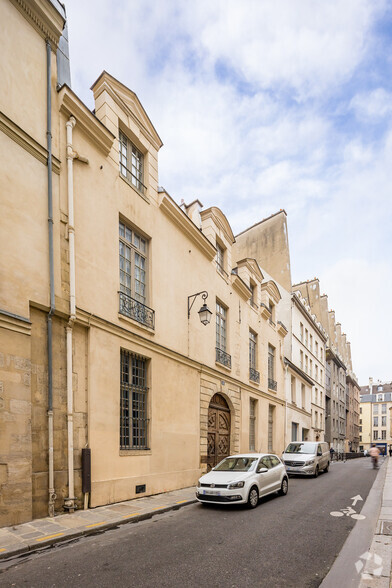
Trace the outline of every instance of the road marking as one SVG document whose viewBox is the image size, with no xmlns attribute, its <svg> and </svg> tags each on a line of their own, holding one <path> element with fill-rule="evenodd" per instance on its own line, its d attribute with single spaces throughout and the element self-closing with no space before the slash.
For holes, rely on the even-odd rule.
<svg viewBox="0 0 392 588">
<path fill-rule="evenodd" d="M 132 514 L 125 515 L 121 518 L 126 518 L 124 519 L 136 516 L 136 515 L 140 513 L 134 513 Z"/>
<path fill-rule="evenodd" d="M 52 538 L 60 536 L 62 536 L 65 534 L 62 532 L 55 534 L 39 538 L 36 538 L 36 541 L 43 541 Z"/>
<path fill-rule="evenodd" d="M 86 528 L 97 527 L 95 526 L 100 526 L 106 523 L 106 521 L 102 522 L 101 522 L 93 524 L 87 525 Z"/>
<path fill-rule="evenodd" d="M 184 503 L 189 501 L 187 500 L 184 500 L 176 502 L 176 504 L 179 504 Z"/>
<path fill-rule="evenodd" d="M 3 552 L 7 550 L 4 548 L 0 548 L 0 552 Z"/>
<path fill-rule="evenodd" d="M 351 498 L 352 501 L 353 499 L 353 503 L 352 506 L 355 506 L 356 504 L 359 500 L 363 501 L 362 497 L 360 495 L 356 495 L 356 496 Z"/>
<path fill-rule="evenodd" d="M 343 516 L 343 513 L 339 511 L 334 511 L 330 512 L 330 515 L 335 517 L 339 517 Z"/>
<path fill-rule="evenodd" d="M 158 506 L 160 507 L 156 507 L 153 509 L 151 510 L 159 510 L 165 507 L 163 506 Z"/>
</svg>

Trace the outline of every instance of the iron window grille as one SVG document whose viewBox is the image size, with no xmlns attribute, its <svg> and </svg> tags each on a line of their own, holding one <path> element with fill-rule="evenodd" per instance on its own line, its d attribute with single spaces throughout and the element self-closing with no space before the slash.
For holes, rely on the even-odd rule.
<svg viewBox="0 0 392 588">
<path fill-rule="evenodd" d="M 224 351 L 218 348 L 216 348 L 216 361 L 229 368 L 231 368 L 231 355 L 230 355 Z"/>
<path fill-rule="evenodd" d="M 147 378 L 147 360 L 125 350 L 121 350 L 121 375 L 120 414 L 120 448 L 125 450 L 134 449 L 138 450 L 143 449 L 148 449 L 148 433 L 147 402 L 148 388 L 146 384 Z"/>
<path fill-rule="evenodd" d="M 143 183 L 144 163 L 144 156 L 128 138 L 125 134 L 120 131 L 119 136 L 119 168 L 121 175 L 127 179 L 138 191 L 144 194 L 146 193 L 146 187 Z"/>
<path fill-rule="evenodd" d="M 260 373 L 256 370 L 253 368 L 249 368 L 249 379 L 254 382 L 259 383 L 260 383 Z"/>
<path fill-rule="evenodd" d="M 119 294 L 119 312 L 125 316 L 127 316 L 148 327 L 155 330 L 155 311 L 138 301 L 120 291 Z"/>
<path fill-rule="evenodd" d="M 277 382 L 274 380 L 270 378 L 268 378 L 268 388 L 271 390 L 277 391 Z"/>
</svg>

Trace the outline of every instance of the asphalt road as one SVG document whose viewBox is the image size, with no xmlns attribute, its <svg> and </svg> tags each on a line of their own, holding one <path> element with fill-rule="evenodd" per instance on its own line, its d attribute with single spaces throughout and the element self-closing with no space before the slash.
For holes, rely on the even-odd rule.
<svg viewBox="0 0 392 588">
<path fill-rule="evenodd" d="M 240 588 L 250 586 L 305 588 L 318 586 L 328 572 L 351 530 L 357 521 L 344 513 L 339 517 L 330 514 L 351 507 L 359 514 L 377 473 L 371 469 L 370 459 L 363 458 L 342 463 L 334 463 L 327 474 L 321 474 L 317 479 L 290 478 L 288 495 L 284 497 L 266 497 L 255 510 L 248 510 L 238 505 L 230 507 L 194 504 L 175 511 L 155 516 L 147 521 L 125 525 L 101 534 L 76 540 L 71 543 L 55 546 L 49 550 L 0 565 L 0 586 L 32 587 L 36 588 L 59 587 L 85 588 L 94 587 L 198 587 L 202 586 Z M 354 505 L 352 498 L 359 495 L 363 498 Z"/>
</svg>

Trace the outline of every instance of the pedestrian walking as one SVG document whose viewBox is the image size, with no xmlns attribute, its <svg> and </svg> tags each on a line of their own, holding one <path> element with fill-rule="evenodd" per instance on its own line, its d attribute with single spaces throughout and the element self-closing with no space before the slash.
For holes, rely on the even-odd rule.
<svg viewBox="0 0 392 588">
<path fill-rule="evenodd" d="M 390 446 L 389 451 L 389 456 L 392 457 L 392 446 Z"/>
<path fill-rule="evenodd" d="M 377 469 L 378 467 L 378 460 L 380 453 L 380 451 L 378 447 L 374 444 L 370 447 L 369 454 L 371 456 L 373 467 L 373 469 Z"/>
<path fill-rule="evenodd" d="M 335 452 L 335 451 L 331 445 L 330 450 L 330 457 L 332 463 L 333 460 L 333 456 Z"/>
</svg>

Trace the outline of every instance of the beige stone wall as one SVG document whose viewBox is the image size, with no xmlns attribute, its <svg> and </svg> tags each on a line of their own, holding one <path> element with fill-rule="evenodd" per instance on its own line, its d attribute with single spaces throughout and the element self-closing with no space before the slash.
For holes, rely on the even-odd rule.
<svg viewBox="0 0 392 588">
<path fill-rule="evenodd" d="M 32 374 L 32 368 L 30 360 L 30 353 L 31 341 L 29 324 L 10 319 L 0 314 L 0 383 L 0 526 L 18 524 L 32 519 L 31 461 L 32 457 L 31 426 L 31 397 L 30 390 Z"/>
</svg>

